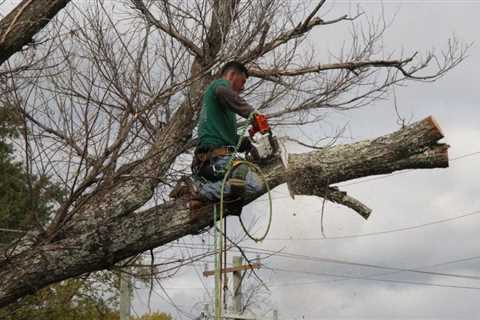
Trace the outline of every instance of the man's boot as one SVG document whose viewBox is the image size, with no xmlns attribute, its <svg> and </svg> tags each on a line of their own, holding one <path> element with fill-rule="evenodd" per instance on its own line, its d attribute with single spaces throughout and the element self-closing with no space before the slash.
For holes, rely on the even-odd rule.
<svg viewBox="0 0 480 320">
<path fill-rule="evenodd" d="M 246 176 L 248 173 L 248 167 L 244 164 L 239 164 L 233 171 L 231 177 L 227 181 L 231 191 L 229 197 L 225 200 L 226 208 L 231 214 L 239 216 L 241 213 L 243 207 L 246 185 Z"/>
<path fill-rule="evenodd" d="M 247 165 L 243 164 L 239 164 L 241 165 L 236 166 L 233 171 L 230 178 L 227 180 L 227 184 L 229 185 L 231 190 L 232 198 L 239 197 L 243 197 L 245 191 L 246 183 L 246 177 L 248 173 L 248 169 Z"/>
<path fill-rule="evenodd" d="M 177 183 L 170 193 L 169 192 L 169 197 L 175 199 L 181 198 L 185 196 L 186 194 L 190 194 L 192 186 L 192 182 L 190 177 L 186 176 L 182 176 L 177 182 Z"/>
<path fill-rule="evenodd" d="M 235 197 L 237 198 L 232 198 L 224 201 L 225 206 L 225 210 L 229 213 L 233 215 L 240 216 L 243 208 L 244 202 L 244 198 L 242 197 Z"/>
<path fill-rule="evenodd" d="M 187 206 L 190 210 L 193 222 L 195 222 L 202 214 L 200 209 L 205 206 L 207 201 L 200 196 L 198 191 L 190 177 L 184 176 L 179 180 L 174 188 L 169 195 L 171 198 L 186 202 Z"/>
</svg>

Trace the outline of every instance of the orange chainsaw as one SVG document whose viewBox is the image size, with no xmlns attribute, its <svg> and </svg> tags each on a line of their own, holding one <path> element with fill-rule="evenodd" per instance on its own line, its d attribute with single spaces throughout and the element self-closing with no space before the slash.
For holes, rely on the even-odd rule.
<svg viewBox="0 0 480 320">
<path fill-rule="evenodd" d="M 272 131 L 267 120 L 266 116 L 261 114 L 256 114 L 253 116 L 251 128 L 248 130 L 252 146 L 249 152 L 252 159 L 256 162 L 264 162 L 268 160 L 274 156 L 279 149 L 278 140 L 273 136 Z"/>
<path fill-rule="evenodd" d="M 288 152 L 281 137 L 280 140 L 273 136 L 272 131 L 268 123 L 266 116 L 261 114 L 255 114 L 253 118 L 251 128 L 249 129 L 249 133 L 251 144 L 251 148 L 247 155 L 247 160 L 259 163 L 263 163 L 267 162 L 275 156 L 279 156 L 285 170 L 288 170 Z M 287 180 L 287 185 L 291 198 L 294 199 L 294 193 Z"/>
</svg>

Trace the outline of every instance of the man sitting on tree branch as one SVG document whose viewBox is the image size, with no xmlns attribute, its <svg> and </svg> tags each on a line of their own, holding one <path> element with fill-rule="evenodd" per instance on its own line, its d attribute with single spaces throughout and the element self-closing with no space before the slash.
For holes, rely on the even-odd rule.
<svg viewBox="0 0 480 320">
<path fill-rule="evenodd" d="M 246 119 L 251 119 L 255 112 L 254 108 L 238 95 L 244 90 L 244 86 L 248 76 L 248 71 L 242 63 L 236 61 L 232 61 L 225 64 L 221 71 L 221 78 L 213 81 L 207 88 L 202 99 L 202 108 L 199 121 L 198 130 L 199 141 L 195 150 L 191 168 L 194 176 L 194 186 L 189 206 L 193 214 L 206 202 L 216 202 L 220 199 L 223 180 L 229 164 L 234 163 L 237 158 L 235 152 L 248 152 L 252 145 L 248 137 L 238 135 L 237 129 L 236 114 Z M 257 174 L 244 164 L 239 164 L 234 167 L 224 187 L 224 197 L 230 212 L 239 215 L 242 209 L 244 196 L 251 193 L 257 193 L 263 190 L 263 185 Z"/>
</svg>

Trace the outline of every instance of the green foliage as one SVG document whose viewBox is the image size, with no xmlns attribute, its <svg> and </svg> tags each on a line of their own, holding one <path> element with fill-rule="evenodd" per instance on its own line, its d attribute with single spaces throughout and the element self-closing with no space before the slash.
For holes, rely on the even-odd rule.
<svg viewBox="0 0 480 320">
<path fill-rule="evenodd" d="M 19 129 L 21 126 L 22 122 L 20 114 L 17 112 L 15 107 L 11 105 L 3 105 L 0 109 L 0 140 L 7 138 L 14 138 L 19 136 Z"/>
<path fill-rule="evenodd" d="M 118 303 L 116 295 L 110 292 L 109 282 L 116 277 L 111 273 L 100 273 L 86 279 L 70 279 L 58 284 L 52 285 L 39 291 L 34 295 L 27 296 L 21 300 L 0 310 L 0 319 L 5 320 L 21 320 L 26 319 L 47 320 L 88 320 L 92 319 L 105 320 L 119 320 L 119 314 L 115 310 Z M 103 281 L 107 281 L 105 284 L 99 285 Z"/>
<path fill-rule="evenodd" d="M 62 195 L 62 190 L 58 187 L 51 183 L 47 177 L 43 176 L 38 177 L 33 175 L 29 176 L 25 171 L 21 164 L 12 160 L 11 152 L 2 152 L 6 149 L 0 151 L 0 228 L 27 230 L 37 223 L 43 225 L 46 223 L 50 215 L 54 204 Z M 8 243 L 15 239 L 18 235 L 17 233 L 3 232 L 0 235 L 0 243 Z M 0 142 L 0 149 L 2 145 Z"/>
<path fill-rule="evenodd" d="M 145 314 L 139 317 L 134 317 L 133 320 L 173 320 L 172 316 L 169 314 L 162 312 L 155 312 L 153 313 Z"/>
<path fill-rule="evenodd" d="M 49 181 L 48 177 L 44 176 L 37 176 L 28 174 L 22 164 L 14 159 L 14 154 L 15 150 L 12 146 L 12 141 L 19 137 L 19 133 L 21 129 L 21 121 L 18 115 L 13 108 L 9 106 L 0 108 L 0 228 L 11 229 L 29 229 L 35 224 L 45 224 L 47 221 L 52 209 L 53 203 L 62 197 L 62 192 L 60 188 Z M 0 232 L 0 243 L 8 243 L 18 237 L 18 234 L 9 232 Z"/>
</svg>

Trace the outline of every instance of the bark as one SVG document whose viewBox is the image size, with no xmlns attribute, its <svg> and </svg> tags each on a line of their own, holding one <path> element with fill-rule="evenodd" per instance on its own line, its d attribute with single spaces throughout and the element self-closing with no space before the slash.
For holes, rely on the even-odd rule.
<svg viewBox="0 0 480 320">
<path fill-rule="evenodd" d="M 62 9 L 71 1 L 69 0 L 23 0 L 6 16 L 0 22 L 0 65 L 4 63 L 8 58 L 18 51 L 22 50 L 23 46 L 27 45 L 33 41 L 33 36 L 38 32 Z"/>
<path fill-rule="evenodd" d="M 163 245 L 209 226 L 212 222 L 212 204 L 200 209 L 201 217 L 193 221 L 184 201 L 180 200 L 174 202 L 170 202 L 145 210 L 123 211 L 128 213 L 121 215 L 115 215 L 95 222 L 97 215 L 90 215 L 89 229 L 73 224 L 71 235 L 56 242 L 33 247 L 0 262 L 0 307 L 13 302 L 17 299 L 55 282 L 93 271 L 105 269 L 126 258 Z M 323 196 L 331 184 L 367 176 L 390 173 L 398 170 L 448 167 L 448 145 L 437 143 L 443 136 L 435 121 L 430 117 L 393 133 L 378 138 L 307 153 L 290 155 L 288 168 L 284 168 L 279 159 L 262 168 L 271 189 L 288 181 L 290 189 L 296 194 Z M 337 197 L 338 202 L 342 202 L 342 197 Z M 133 190 L 123 189 L 126 193 Z M 351 199 L 344 204 L 352 203 Z"/>
</svg>

